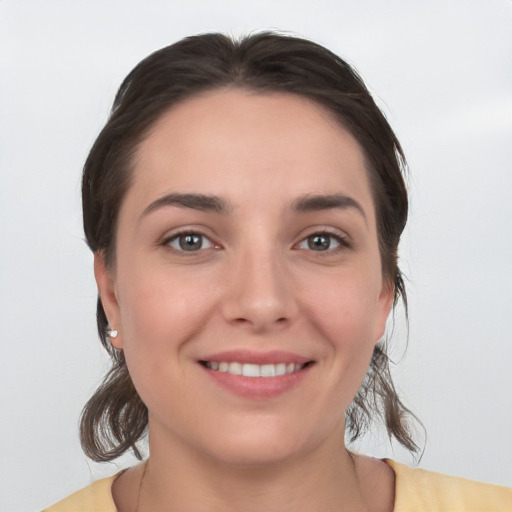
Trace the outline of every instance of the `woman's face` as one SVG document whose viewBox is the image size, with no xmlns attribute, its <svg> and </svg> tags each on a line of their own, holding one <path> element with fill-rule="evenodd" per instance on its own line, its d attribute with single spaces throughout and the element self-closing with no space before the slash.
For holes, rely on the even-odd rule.
<svg viewBox="0 0 512 512">
<path fill-rule="evenodd" d="M 115 269 L 109 273 L 98 255 L 94 267 L 109 323 L 121 333 L 113 342 L 123 349 L 132 379 L 149 412 L 150 440 L 234 463 L 253 464 L 280 461 L 314 449 L 329 440 L 343 441 L 344 414 L 365 375 L 375 343 L 381 338 L 392 300 L 392 290 L 382 279 L 374 208 L 362 151 L 356 140 L 317 105 L 301 97 L 285 93 L 261 94 L 238 90 L 211 92 L 178 104 L 161 118 L 141 145 L 135 159 L 133 180 L 119 212 Z"/>
</svg>

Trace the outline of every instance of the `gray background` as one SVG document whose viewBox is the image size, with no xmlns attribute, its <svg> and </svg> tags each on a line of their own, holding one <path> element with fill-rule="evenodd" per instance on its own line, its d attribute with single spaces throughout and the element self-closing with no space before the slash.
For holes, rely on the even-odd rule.
<svg viewBox="0 0 512 512">
<path fill-rule="evenodd" d="M 399 136 L 410 162 L 411 218 L 401 251 L 402 266 L 409 279 L 410 331 L 408 351 L 403 319 L 398 314 L 392 354 L 398 364 L 393 371 L 407 402 L 423 421 L 429 436 L 421 467 L 502 484 L 512 484 L 512 297 L 511 176 L 512 94 L 511 39 L 512 3 L 508 0 L 478 1 L 305 1 L 297 0 L 221 1 L 40 1 L 0 1 L 0 366 L 0 510 L 12 512 L 40 509 L 76 489 L 129 463 L 129 459 L 101 466 L 87 462 L 78 445 L 77 424 L 80 410 L 108 366 L 95 333 L 95 286 L 92 274 L 92 259 L 82 239 L 79 192 L 80 171 L 86 154 L 105 120 L 117 86 L 132 67 L 150 52 L 192 33 L 219 30 L 238 34 L 256 29 L 277 28 L 310 37 L 355 63 Z M 383 433 L 375 432 L 355 448 L 413 464 L 405 452 L 389 446 Z"/>
</svg>

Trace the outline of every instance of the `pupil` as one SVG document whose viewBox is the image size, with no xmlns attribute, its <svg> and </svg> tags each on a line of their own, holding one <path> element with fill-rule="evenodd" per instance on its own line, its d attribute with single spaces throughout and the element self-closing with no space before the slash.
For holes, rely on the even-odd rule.
<svg viewBox="0 0 512 512">
<path fill-rule="evenodd" d="M 185 235 L 180 237 L 180 246 L 182 250 L 189 251 L 195 250 L 201 248 L 202 244 L 201 236 L 193 234 Z"/>
<path fill-rule="evenodd" d="M 330 243 L 330 238 L 324 235 L 314 235 L 310 237 L 309 236 L 308 242 L 309 248 L 313 250 L 320 251 L 329 249 Z"/>
</svg>

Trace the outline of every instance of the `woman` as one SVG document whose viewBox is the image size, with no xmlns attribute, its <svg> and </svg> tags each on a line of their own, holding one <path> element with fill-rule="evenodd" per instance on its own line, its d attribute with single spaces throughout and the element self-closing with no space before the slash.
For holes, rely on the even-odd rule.
<svg viewBox="0 0 512 512">
<path fill-rule="evenodd" d="M 383 337 L 388 314 L 405 292 L 397 261 L 397 248 L 407 217 L 407 196 L 402 173 L 404 161 L 399 142 L 358 76 L 346 63 L 318 44 L 264 32 L 235 42 L 220 34 L 191 37 L 147 57 L 127 76 L 116 98 L 111 117 L 92 148 L 83 173 L 84 232 L 95 257 L 94 269 L 99 291 L 98 322 L 100 337 L 113 358 L 113 367 L 84 410 L 81 425 L 82 446 L 93 460 L 110 461 L 130 449 L 140 456 L 137 443 L 148 432 L 150 457 L 139 465 L 90 486 L 47 510 L 192 511 L 301 511 L 504 510 L 512 508 L 512 490 L 431 473 L 349 452 L 343 438 L 356 439 L 376 416 L 384 418 L 388 434 L 412 452 L 418 451 L 407 423 L 408 414 L 391 382 Z"/>
</svg>

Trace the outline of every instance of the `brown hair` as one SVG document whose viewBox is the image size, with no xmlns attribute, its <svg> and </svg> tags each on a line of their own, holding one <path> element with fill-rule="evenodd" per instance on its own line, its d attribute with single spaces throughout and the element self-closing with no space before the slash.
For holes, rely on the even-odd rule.
<svg viewBox="0 0 512 512">
<path fill-rule="evenodd" d="M 132 157 L 151 127 L 174 104 L 201 92 L 226 87 L 235 87 L 264 92 L 286 92 L 304 96 L 325 107 L 357 140 L 364 151 L 375 205 L 383 276 L 394 288 L 394 306 L 401 297 L 407 312 L 407 303 L 403 279 L 397 263 L 397 248 L 407 218 L 408 200 L 402 172 L 405 167 L 405 160 L 399 142 L 359 76 L 346 62 L 322 46 L 304 39 L 265 32 L 234 40 L 222 34 L 206 34 L 186 38 L 152 54 L 138 64 L 124 80 L 116 96 L 110 118 L 93 145 L 84 167 L 82 187 L 84 226 L 87 242 L 93 252 L 102 252 L 109 267 L 115 266 L 116 222 L 121 203 L 130 184 Z M 112 367 L 82 412 L 80 428 L 82 448 L 95 461 L 110 461 L 130 449 L 140 458 L 136 443 L 145 435 L 148 420 L 147 409 L 134 388 L 122 352 L 112 347 L 107 337 L 108 321 L 98 298 L 97 321 L 100 339 L 112 358 Z M 385 341 L 376 345 L 365 380 L 346 414 L 346 427 L 349 440 L 354 441 L 369 427 L 375 415 L 383 419 L 389 435 L 414 453 L 419 449 L 410 435 L 407 419 L 410 414 L 397 395 L 390 374 Z"/>
</svg>

